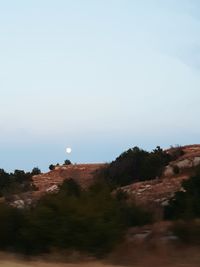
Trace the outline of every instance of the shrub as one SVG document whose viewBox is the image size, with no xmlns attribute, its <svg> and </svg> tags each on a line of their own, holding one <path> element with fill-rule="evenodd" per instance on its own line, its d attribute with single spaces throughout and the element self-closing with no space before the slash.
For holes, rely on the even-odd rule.
<svg viewBox="0 0 200 267">
<path fill-rule="evenodd" d="M 68 159 L 67 158 L 64 162 L 64 165 L 71 165 L 72 164 L 70 160 Z"/>
<path fill-rule="evenodd" d="M 174 166 L 173 167 L 173 173 L 176 175 L 180 173 L 180 168 L 176 165 Z"/>
<path fill-rule="evenodd" d="M 32 170 L 31 175 L 37 175 L 41 174 L 41 170 L 37 167 L 34 167 Z"/>
<path fill-rule="evenodd" d="M 175 160 L 181 156 L 184 155 L 184 152 L 181 146 L 177 145 L 175 146 L 171 146 L 169 154 L 170 154 L 171 160 Z"/>
<path fill-rule="evenodd" d="M 52 164 L 50 165 L 49 166 L 49 170 L 54 170 L 55 168 L 56 167 Z"/>
</svg>

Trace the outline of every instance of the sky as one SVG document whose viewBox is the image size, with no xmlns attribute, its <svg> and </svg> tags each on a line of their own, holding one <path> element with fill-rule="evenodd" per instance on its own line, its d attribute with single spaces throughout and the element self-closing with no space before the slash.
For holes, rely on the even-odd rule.
<svg viewBox="0 0 200 267">
<path fill-rule="evenodd" d="M 150 151 L 158 145 L 164 148 L 177 144 L 181 145 L 199 143 L 200 129 L 198 118 L 200 110 L 200 2 L 196 0 L 83 0 L 8 0 L 0 2 L 0 142 L 0 168 L 10 171 L 17 169 L 31 170 L 36 165 L 45 172 L 51 163 L 62 163 L 67 157 L 74 163 L 97 162 L 110 162 L 127 149 L 136 146 Z M 72 147 L 72 153 L 68 156 L 65 151 L 66 147 Z"/>
</svg>

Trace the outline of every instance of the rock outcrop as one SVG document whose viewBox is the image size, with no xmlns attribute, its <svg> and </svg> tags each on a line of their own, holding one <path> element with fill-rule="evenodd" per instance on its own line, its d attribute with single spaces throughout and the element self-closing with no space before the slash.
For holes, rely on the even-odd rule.
<svg viewBox="0 0 200 267">
<path fill-rule="evenodd" d="M 175 169 L 179 171 L 178 172 L 182 173 L 186 171 L 186 170 L 193 169 L 199 165 L 200 165 L 200 145 L 192 145 L 190 146 L 186 146 L 179 148 L 183 151 L 183 155 L 181 156 L 176 160 L 170 163 L 165 169 L 163 175 L 165 177 L 170 177 L 174 176 Z M 170 153 L 170 149 L 166 151 L 169 153 Z"/>
</svg>

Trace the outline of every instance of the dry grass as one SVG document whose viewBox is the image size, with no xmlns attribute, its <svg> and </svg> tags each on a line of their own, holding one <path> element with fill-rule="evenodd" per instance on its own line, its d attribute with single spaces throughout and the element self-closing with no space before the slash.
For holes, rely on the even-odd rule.
<svg viewBox="0 0 200 267">
<path fill-rule="evenodd" d="M 200 248 L 178 248 L 166 246 L 160 246 L 148 248 L 136 246 L 136 247 L 130 246 L 126 244 L 126 245 L 121 246 L 105 260 L 101 262 L 99 261 L 80 262 L 72 263 L 60 263 L 57 261 L 36 259 L 29 261 L 22 260 L 15 257 L 11 255 L 0 255 L 0 267 L 112 267 L 116 266 L 121 267 L 125 266 L 142 267 L 200 267 Z"/>
<path fill-rule="evenodd" d="M 55 263 L 48 263 L 36 261 L 32 262 L 25 262 L 9 260 L 3 260 L 5 261 L 0 261 L 0 267 L 112 267 L 112 265 L 104 265 L 106 264 L 96 262 L 86 263 L 80 264 L 82 263 L 77 264 L 73 264 Z"/>
<path fill-rule="evenodd" d="M 110 261 L 113 264 L 118 264 L 121 266 L 145 267 L 200 267 L 200 247 L 185 247 L 178 245 L 178 246 L 160 243 L 156 244 L 154 243 L 153 245 L 149 245 L 145 246 L 140 244 L 135 246 L 127 244 L 125 244 L 117 249 L 110 257 Z"/>
</svg>

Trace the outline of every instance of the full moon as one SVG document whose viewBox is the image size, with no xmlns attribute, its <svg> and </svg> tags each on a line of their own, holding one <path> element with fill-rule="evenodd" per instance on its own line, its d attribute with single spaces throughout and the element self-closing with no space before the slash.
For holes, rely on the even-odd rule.
<svg viewBox="0 0 200 267">
<path fill-rule="evenodd" d="M 69 147 L 66 148 L 66 153 L 69 154 L 72 152 L 72 149 Z"/>
</svg>

